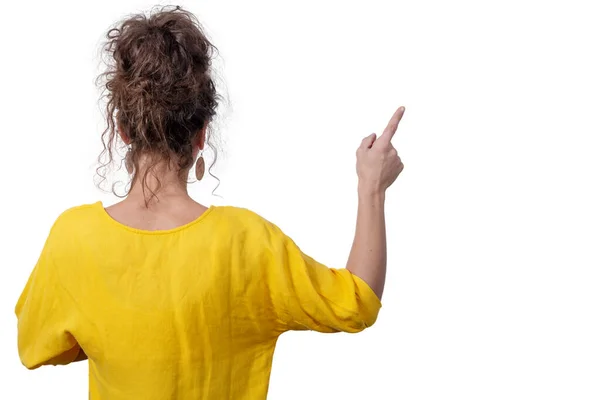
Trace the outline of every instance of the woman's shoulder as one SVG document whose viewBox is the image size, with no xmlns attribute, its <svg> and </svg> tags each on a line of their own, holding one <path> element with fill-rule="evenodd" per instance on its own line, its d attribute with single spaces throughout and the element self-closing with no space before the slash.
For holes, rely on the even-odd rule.
<svg viewBox="0 0 600 400">
<path fill-rule="evenodd" d="M 92 203 L 88 204 L 82 204 L 65 208 L 61 211 L 57 212 L 48 234 L 46 241 L 46 245 L 52 249 L 52 253 L 56 255 L 69 253 L 74 247 L 79 238 L 85 236 L 86 230 L 95 225 L 92 220 L 96 219 L 98 203 Z"/>
<path fill-rule="evenodd" d="M 68 207 L 59 212 L 55 222 L 53 226 L 62 227 L 67 226 L 72 227 L 75 225 L 89 225 L 92 220 L 100 216 L 99 211 L 103 211 L 102 202 L 98 201 L 97 202 L 80 204 Z"/>
<path fill-rule="evenodd" d="M 221 214 L 224 220 L 234 224 L 238 224 L 245 227 L 261 227 L 271 223 L 257 212 L 245 207 L 227 205 L 225 206 L 212 206 L 217 212 Z"/>
<path fill-rule="evenodd" d="M 280 236 L 285 235 L 282 231 L 279 226 L 266 217 L 260 212 L 252 210 L 248 208 L 236 206 L 212 206 L 221 212 L 222 218 L 219 219 L 219 224 L 223 223 L 233 230 L 244 231 L 251 234 L 257 239 L 264 237 L 271 239 Z"/>
<path fill-rule="evenodd" d="M 280 243 L 285 240 L 286 236 L 277 226 L 258 211 L 243 207 L 233 206 L 212 206 L 215 218 L 211 219 L 213 224 L 210 228 L 214 233 L 223 235 L 245 243 L 243 247 L 246 251 L 252 252 L 263 248 L 273 243 Z"/>
</svg>

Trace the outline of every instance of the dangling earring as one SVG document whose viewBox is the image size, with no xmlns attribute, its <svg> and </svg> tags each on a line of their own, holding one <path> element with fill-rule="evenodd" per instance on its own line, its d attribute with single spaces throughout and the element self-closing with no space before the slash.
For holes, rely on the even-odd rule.
<svg viewBox="0 0 600 400">
<path fill-rule="evenodd" d="M 128 149 L 128 150 L 125 157 L 125 165 L 127 172 L 131 175 L 133 172 L 134 167 L 132 159 L 132 156 L 131 145 Z"/>
<path fill-rule="evenodd" d="M 199 182 L 203 177 L 205 172 L 205 162 L 203 158 L 203 152 L 204 151 L 200 150 L 200 154 L 196 162 L 195 172 L 196 178 Z"/>
</svg>

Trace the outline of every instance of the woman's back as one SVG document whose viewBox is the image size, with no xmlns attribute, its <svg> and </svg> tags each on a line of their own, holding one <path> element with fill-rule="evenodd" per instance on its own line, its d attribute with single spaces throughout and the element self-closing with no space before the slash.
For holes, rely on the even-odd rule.
<svg viewBox="0 0 600 400">
<path fill-rule="evenodd" d="M 17 306 L 19 321 L 19 344 L 23 362 L 29 369 L 45 364 L 64 364 L 74 361 L 82 347 L 90 360 L 90 399 L 222 399 L 265 399 L 275 343 L 280 334 L 291 329 L 310 329 L 326 332 L 358 332 L 374 323 L 381 305 L 378 298 L 368 285 L 345 269 L 329 269 L 307 256 L 277 227 L 249 210 L 233 207 L 211 207 L 195 220 L 174 229 L 150 231 L 129 227 L 114 220 L 99 202 L 69 209 L 58 218 L 51 231 L 39 261 Z"/>
</svg>

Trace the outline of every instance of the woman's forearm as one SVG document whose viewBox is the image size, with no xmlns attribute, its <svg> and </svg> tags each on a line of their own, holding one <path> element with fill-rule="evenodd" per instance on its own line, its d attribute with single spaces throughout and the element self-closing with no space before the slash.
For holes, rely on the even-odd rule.
<svg viewBox="0 0 600 400">
<path fill-rule="evenodd" d="M 356 228 L 354 239 L 347 265 L 348 270 L 366 282 L 381 300 L 385 282 L 387 257 L 385 219 L 384 213 L 385 193 L 381 191 L 359 188 L 359 197 Z"/>
</svg>

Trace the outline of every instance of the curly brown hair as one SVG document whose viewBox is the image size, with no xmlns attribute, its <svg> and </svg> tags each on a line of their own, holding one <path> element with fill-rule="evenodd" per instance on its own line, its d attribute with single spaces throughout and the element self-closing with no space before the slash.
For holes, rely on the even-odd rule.
<svg viewBox="0 0 600 400">
<path fill-rule="evenodd" d="M 220 100 L 212 76 L 211 63 L 217 50 L 206 37 L 200 24 L 194 15 L 178 6 L 166 6 L 151 11 L 149 15 L 136 14 L 119 23 L 108 31 L 102 50 L 107 64 L 107 70 L 98 76 L 97 82 L 103 89 L 103 96 L 106 100 L 106 127 L 102 135 L 103 150 L 99 158 L 101 165 L 97 170 L 102 179 L 106 181 L 106 167 L 114 161 L 114 147 L 120 140 L 119 130 L 127 139 L 129 146 L 128 158 L 133 168 L 131 185 L 141 178 L 144 192 L 150 190 L 150 198 L 155 197 L 161 183 L 153 190 L 148 187 L 148 176 L 157 164 L 165 161 L 174 162 L 180 173 L 187 173 L 194 163 L 194 144 L 198 143 L 198 136 L 214 117 Z M 151 161 L 145 166 L 143 176 L 138 176 L 139 166 L 142 154 Z M 205 141 L 214 149 L 212 145 L 207 131 Z M 102 158 L 107 155 L 108 160 L 102 164 Z M 145 194 L 147 206 L 150 199 Z"/>
</svg>

